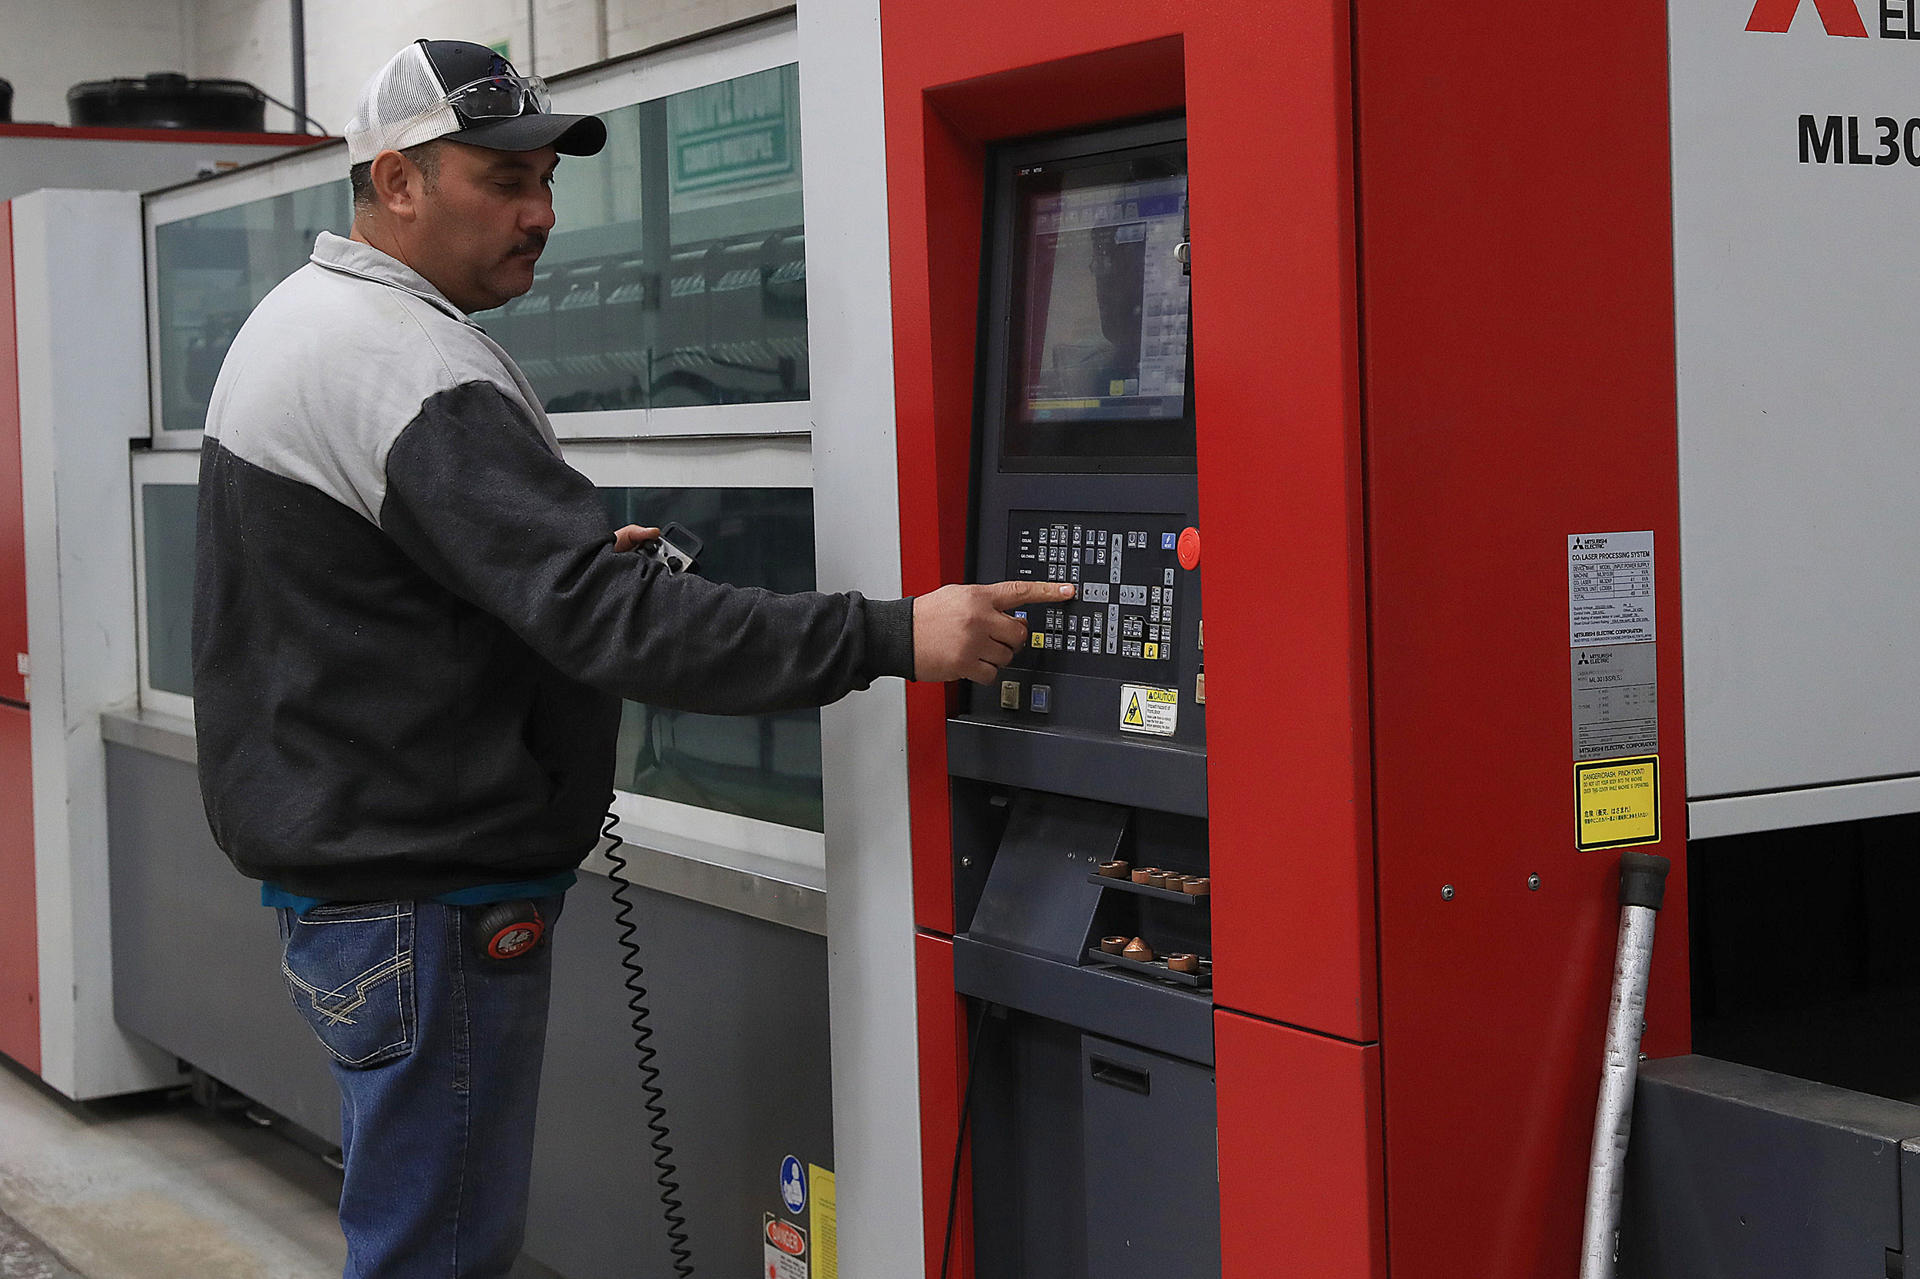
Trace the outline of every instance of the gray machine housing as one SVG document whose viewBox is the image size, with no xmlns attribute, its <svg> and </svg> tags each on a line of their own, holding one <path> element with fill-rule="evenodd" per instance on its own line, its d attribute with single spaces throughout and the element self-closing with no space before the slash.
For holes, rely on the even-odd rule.
<svg viewBox="0 0 1920 1279">
<path fill-rule="evenodd" d="M 1703 1056 L 1689 1056 L 1646 1063 L 1641 1068 L 1627 1171 L 1618 1271 L 1621 1279 L 1811 1279 L 1824 1276 L 1887 1279 L 1920 1274 L 1920 1223 L 1920 1106 Z"/>
</svg>

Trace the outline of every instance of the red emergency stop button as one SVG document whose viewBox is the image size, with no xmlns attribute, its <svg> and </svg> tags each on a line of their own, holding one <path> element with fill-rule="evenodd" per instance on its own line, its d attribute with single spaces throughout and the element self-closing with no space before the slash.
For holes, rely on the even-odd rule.
<svg viewBox="0 0 1920 1279">
<path fill-rule="evenodd" d="M 1177 558 L 1183 569 L 1192 570 L 1196 568 L 1200 560 L 1200 537 L 1197 528 L 1189 526 L 1181 532 L 1177 541 Z"/>
</svg>

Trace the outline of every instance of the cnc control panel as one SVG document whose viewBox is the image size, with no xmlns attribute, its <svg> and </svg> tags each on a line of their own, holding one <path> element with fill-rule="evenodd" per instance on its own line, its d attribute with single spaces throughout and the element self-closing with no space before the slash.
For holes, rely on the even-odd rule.
<svg viewBox="0 0 1920 1279">
<path fill-rule="evenodd" d="M 1170 679 L 1186 613 L 1197 588 L 1197 575 L 1180 567 L 1177 546 L 1187 520 L 1170 515 L 1015 510 L 1009 514 L 1006 576 L 1011 579 L 1072 583 L 1078 588 L 1074 600 L 1021 613 L 1029 628 L 1029 647 L 1012 665 L 1115 678 Z"/>
</svg>

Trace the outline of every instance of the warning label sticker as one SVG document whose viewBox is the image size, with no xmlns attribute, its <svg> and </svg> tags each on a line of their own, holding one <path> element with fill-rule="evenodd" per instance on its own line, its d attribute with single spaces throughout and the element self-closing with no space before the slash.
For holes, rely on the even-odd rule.
<svg viewBox="0 0 1920 1279">
<path fill-rule="evenodd" d="M 809 1165 L 808 1172 L 811 1186 L 810 1217 L 814 1258 L 814 1279 L 838 1279 L 837 1252 L 837 1201 L 834 1172 L 818 1165 Z"/>
<path fill-rule="evenodd" d="M 1120 688 L 1120 727 L 1122 731 L 1170 737 L 1176 733 L 1179 693 L 1175 689 L 1127 684 Z"/>
<path fill-rule="evenodd" d="M 808 1279 L 807 1234 L 804 1229 L 778 1218 L 772 1213 L 764 1213 L 763 1218 L 763 1248 L 766 1279 Z"/>
<path fill-rule="evenodd" d="M 1577 804 L 1577 847 L 1583 851 L 1657 842 L 1659 838 L 1659 763 L 1657 755 L 1576 763 L 1574 767 Z"/>
<path fill-rule="evenodd" d="M 1574 647 L 1645 642 L 1656 640 L 1654 586 L 1653 535 L 1652 531 L 1568 535 L 1568 571 L 1570 644 Z"/>
</svg>

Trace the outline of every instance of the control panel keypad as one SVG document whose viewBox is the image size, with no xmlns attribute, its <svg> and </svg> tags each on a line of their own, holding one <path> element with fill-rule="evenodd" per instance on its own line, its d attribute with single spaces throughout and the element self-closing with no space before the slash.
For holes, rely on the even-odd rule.
<svg viewBox="0 0 1920 1279">
<path fill-rule="evenodd" d="M 1196 579 L 1178 568 L 1175 546 L 1186 517 L 1174 515 L 1060 513 L 1016 511 L 1009 514 L 1007 577 L 1011 579 L 1073 583 L 1077 596 L 1063 606 L 1032 610 L 1026 617 L 1030 630 L 1030 662 L 1047 653 L 1049 668 L 1167 680 L 1176 649 L 1175 618 L 1185 584 Z"/>
</svg>

